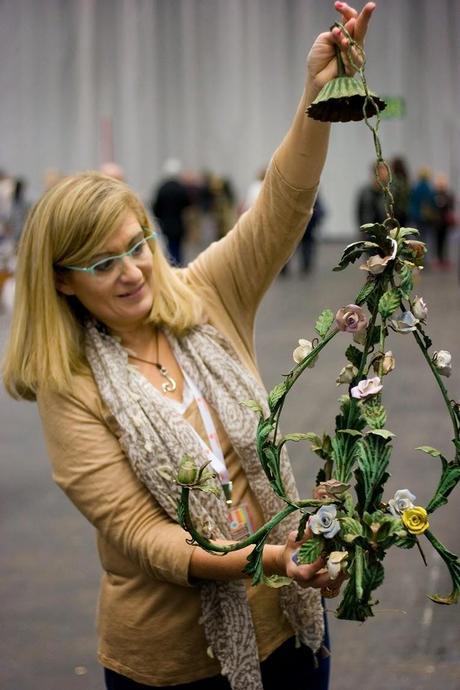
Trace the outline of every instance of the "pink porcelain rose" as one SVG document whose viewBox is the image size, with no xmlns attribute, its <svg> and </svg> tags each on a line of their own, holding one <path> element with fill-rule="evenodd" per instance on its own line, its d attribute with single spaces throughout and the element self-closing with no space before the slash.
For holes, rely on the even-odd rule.
<svg viewBox="0 0 460 690">
<path fill-rule="evenodd" d="M 353 333 L 358 332 L 367 327 L 368 320 L 362 308 L 357 305 L 351 304 L 339 309 L 335 316 L 337 327 L 342 331 Z"/>
<path fill-rule="evenodd" d="M 361 380 L 358 385 L 352 388 L 350 392 L 352 397 L 359 399 L 364 399 L 377 394 L 383 387 L 380 377 L 376 376 L 376 377 Z"/>
</svg>

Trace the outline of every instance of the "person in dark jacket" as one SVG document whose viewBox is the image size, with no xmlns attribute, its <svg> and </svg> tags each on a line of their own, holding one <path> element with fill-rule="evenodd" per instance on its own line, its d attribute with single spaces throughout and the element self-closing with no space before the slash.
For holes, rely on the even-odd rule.
<svg viewBox="0 0 460 690">
<path fill-rule="evenodd" d="M 172 263 L 178 266 L 183 265 L 183 244 L 186 234 L 186 225 L 184 219 L 184 212 L 192 203 L 186 187 L 179 178 L 180 164 L 176 159 L 167 159 L 164 168 L 165 177 L 156 192 L 151 203 L 152 212 L 157 219 L 167 244 L 167 249 Z"/>
</svg>

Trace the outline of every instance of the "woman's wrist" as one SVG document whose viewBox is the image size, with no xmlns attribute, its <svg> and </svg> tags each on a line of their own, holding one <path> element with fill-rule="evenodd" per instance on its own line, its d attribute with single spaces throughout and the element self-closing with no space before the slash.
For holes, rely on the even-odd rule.
<svg viewBox="0 0 460 690">
<path fill-rule="evenodd" d="M 284 559 L 285 546 L 281 545 L 265 545 L 264 550 L 263 559 L 264 571 L 267 576 L 275 575 L 282 576 L 286 576 L 286 569 Z"/>
</svg>

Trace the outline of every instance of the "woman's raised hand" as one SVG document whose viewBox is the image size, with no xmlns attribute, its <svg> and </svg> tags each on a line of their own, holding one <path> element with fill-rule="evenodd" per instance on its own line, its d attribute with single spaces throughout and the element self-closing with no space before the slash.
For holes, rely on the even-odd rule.
<svg viewBox="0 0 460 690">
<path fill-rule="evenodd" d="M 337 64 L 335 50 L 335 44 L 340 48 L 347 73 L 351 75 L 354 71 L 348 63 L 347 51 L 349 42 L 340 29 L 336 27 L 329 31 L 320 34 L 314 42 L 307 59 L 307 86 L 312 87 L 315 94 L 329 81 L 337 76 Z M 363 45 L 370 19 L 376 6 L 374 2 L 368 2 L 359 13 L 353 8 L 344 2 L 336 1 L 334 5 L 337 11 L 341 13 L 341 22 L 351 36 L 359 45 Z M 357 54 L 356 61 L 360 60 Z"/>
</svg>

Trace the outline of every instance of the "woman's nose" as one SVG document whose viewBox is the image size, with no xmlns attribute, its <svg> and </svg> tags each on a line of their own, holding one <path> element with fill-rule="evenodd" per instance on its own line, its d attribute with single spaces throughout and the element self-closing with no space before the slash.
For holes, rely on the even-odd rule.
<svg viewBox="0 0 460 690">
<path fill-rule="evenodd" d="M 134 278 L 138 279 L 139 276 L 142 272 L 134 257 L 129 256 L 125 256 L 120 259 L 120 278 L 128 281 Z"/>
</svg>

